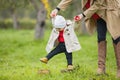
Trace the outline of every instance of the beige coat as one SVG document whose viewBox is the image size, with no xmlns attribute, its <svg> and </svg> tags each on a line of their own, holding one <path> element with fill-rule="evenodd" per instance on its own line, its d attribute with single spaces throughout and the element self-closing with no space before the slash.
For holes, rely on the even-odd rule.
<svg viewBox="0 0 120 80">
<path fill-rule="evenodd" d="M 85 18 L 85 23 L 88 31 L 91 35 L 96 29 L 96 21 L 91 18 L 91 16 L 95 13 L 96 13 L 102 18 L 106 21 L 108 30 L 113 38 L 115 39 L 119 37 L 120 37 L 120 25 L 119 27 L 120 23 L 120 0 L 91 0 L 91 6 L 90 8 L 86 10 L 85 7 L 85 3 L 86 5 L 87 0 L 82 0 L 82 5 L 83 13 L 84 13 L 86 17 Z M 57 8 L 58 6 L 61 10 L 65 10 L 65 9 L 68 5 L 68 4 L 72 2 L 72 0 L 63 0 L 58 4 Z"/>
<path fill-rule="evenodd" d="M 74 27 L 73 29 L 74 24 L 73 23 L 70 25 L 65 27 L 63 35 L 65 43 L 66 49 L 69 53 L 70 52 L 76 51 L 81 49 L 81 47 L 78 40 L 74 31 Z M 46 51 L 49 53 L 54 47 L 55 44 L 56 46 L 56 42 L 57 40 L 59 35 L 59 31 L 57 31 L 54 27 L 52 31 L 49 39 L 46 47 Z"/>
</svg>

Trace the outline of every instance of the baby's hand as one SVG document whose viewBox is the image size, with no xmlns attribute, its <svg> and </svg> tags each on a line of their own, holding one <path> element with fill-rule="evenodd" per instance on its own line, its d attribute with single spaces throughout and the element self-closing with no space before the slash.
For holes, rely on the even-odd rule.
<svg viewBox="0 0 120 80">
<path fill-rule="evenodd" d="M 79 17 L 78 15 L 74 17 L 74 20 L 75 22 L 80 21 L 80 15 Z"/>
<path fill-rule="evenodd" d="M 81 15 L 78 15 L 74 17 L 74 21 L 76 22 L 80 21 L 83 17 L 83 14 L 79 14 Z"/>
<path fill-rule="evenodd" d="M 58 12 L 57 8 L 56 10 L 55 8 L 51 13 L 50 15 L 52 18 L 56 16 Z"/>
</svg>

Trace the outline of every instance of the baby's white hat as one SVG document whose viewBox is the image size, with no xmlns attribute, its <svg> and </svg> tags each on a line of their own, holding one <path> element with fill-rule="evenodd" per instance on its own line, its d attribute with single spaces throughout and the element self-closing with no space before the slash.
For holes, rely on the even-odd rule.
<svg viewBox="0 0 120 80">
<path fill-rule="evenodd" d="M 57 17 L 52 18 L 52 23 L 54 28 L 64 28 L 66 25 L 66 21 L 64 17 L 60 15 L 55 16 Z"/>
</svg>

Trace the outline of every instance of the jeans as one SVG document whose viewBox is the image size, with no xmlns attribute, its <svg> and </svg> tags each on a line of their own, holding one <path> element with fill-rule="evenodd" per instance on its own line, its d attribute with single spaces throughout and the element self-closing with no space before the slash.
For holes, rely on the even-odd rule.
<svg viewBox="0 0 120 80">
<path fill-rule="evenodd" d="M 107 27 L 106 22 L 102 19 L 101 18 L 97 20 L 97 36 L 98 42 L 105 41 L 106 39 Z M 120 42 L 120 37 L 118 37 L 115 41 L 112 37 L 113 43 L 118 44 L 116 43 Z"/>
<path fill-rule="evenodd" d="M 53 56 L 54 56 L 63 52 L 64 52 L 66 56 L 67 62 L 68 65 L 72 65 L 72 53 L 68 53 L 65 46 L 65 43 L 59 43 L 57 47 L 52 50 L 46 57 L 49 61 Z"/>
<path fill-rule="evenodd" d="M 106 22 L 102 19 L 101 18 L 97 20 L 97 36 L 98 42 L 105 41 L 106 39 L 106 35 L 107 29 Z"/>
</svg>

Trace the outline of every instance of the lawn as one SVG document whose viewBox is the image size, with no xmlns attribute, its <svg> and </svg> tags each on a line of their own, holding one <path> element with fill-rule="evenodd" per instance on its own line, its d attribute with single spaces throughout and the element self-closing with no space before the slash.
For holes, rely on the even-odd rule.
<svg viewBox="0 0 120 80">
<path fill-rule="evenodd" d="M 48 37 L 49 39 L 50 30 L 46 30 L 45 34 L 44 39 L 40 40 L 34 40 L 34 30 L 17 30 L 19 31 L 13 30 L 0 30 L 0 80 L 117 80 L 116 77 L 116 64 L 114 52 L 110 35 L 108 33 L 107 36 L 107 51 L 106 70 L 108 76 L 104 75 L 98 76 L 96 76 L 97 64 L 97 43 L 96 34 L 92 35 L 93 36 L 85 35 L 77 35 L 79 39 L 82 49 L 79 51 L 73 53 L 73 62 L 74 66 L 80 66 L 75 71 L 67 73 L 62 73 L 59 71 L 66 68 L 66 61 L 65 56 L 64 54 L 60 54 L 52 58 L 48 63 L 48 64 L 41 63 L 39 60 L 40 58 L 45 56 L 46 54 L 45 48 L 47 43 Z M 49 69 L 51 73 L 49 74 L 38 74 L 38 71 L 42 69 Z"/>
</svg>

